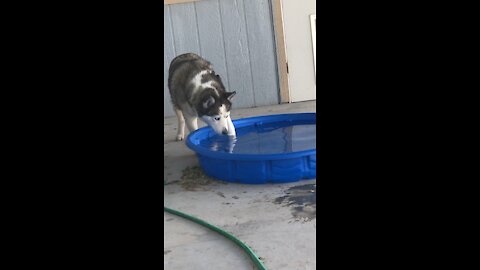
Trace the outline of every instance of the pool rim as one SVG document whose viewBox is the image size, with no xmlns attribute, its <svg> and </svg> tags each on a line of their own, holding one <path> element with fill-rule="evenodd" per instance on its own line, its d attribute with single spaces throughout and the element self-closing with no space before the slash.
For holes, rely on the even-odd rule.
<svg viewBox="0 0 480 270">
<path fill-rule="evenodd" d="M 187 136 L 186 145 L 192 150 L 198 154 L 204 156 L 218 159 L 235 160 L 245 160 L 249 161 L 254 160 L 271 160 L 294 159 L 306 156 L 316 155 L 316 147 L 312 149 L 287 153 L 265 154 L 243 154 L 219 152 L 211 151 L 191 141 L 201 134 L 207 132 L 214 132 L 208 125 L 192 132 Z M 314 113 L 297 113 L 279 114 L 259 116 L 238 119 L 233 121 L 236 128 L 238 128 L 250 125 L 261 120 L 265 123 L 271 123 L 281 121 L 289 121 L 293 122 L 300 120 L 315 120 L 315 126 L 316 124 L 316 112 Z"/>
</svg>

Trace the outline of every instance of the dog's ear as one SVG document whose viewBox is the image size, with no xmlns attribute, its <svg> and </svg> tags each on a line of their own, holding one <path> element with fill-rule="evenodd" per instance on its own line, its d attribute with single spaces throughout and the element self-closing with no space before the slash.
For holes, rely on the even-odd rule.
<svg viewBox="0 0 480 270">
<path fill-rule="evenodd" d="M 236 95 L 236 91 L 232 91 L 234 92 L 228 92 L 226 93 L 227 99 L 231 101 L 234 96 Z"/>
<path fill-rule="evenodd" d="M 212 96 L 208 96 L 210 97 L 203 102 L 203 107 L 206 109 L 210 107 L 215 104 L 215 98 Z"/>
</svg>

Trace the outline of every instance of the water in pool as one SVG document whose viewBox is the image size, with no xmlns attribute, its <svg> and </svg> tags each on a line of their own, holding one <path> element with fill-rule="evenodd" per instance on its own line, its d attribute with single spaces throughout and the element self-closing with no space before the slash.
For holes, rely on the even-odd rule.
<svg viewBox="0 0 480 270">
<path fill-rule="evenodd" d="M 307 150 L 316 149 L 316 124 L 311 124 L 293 125 L 286 123 L 283 125 L 277 123 L 274 125 L 263 125 L 240 128 L 236 130 L 237 136 L 234 140 L 230 137 L 217 135 L 201 140 L 200 145 L 212 151 L 224 152 L 238 154 L 277 154 L 295 152 Z"/>
</svg>

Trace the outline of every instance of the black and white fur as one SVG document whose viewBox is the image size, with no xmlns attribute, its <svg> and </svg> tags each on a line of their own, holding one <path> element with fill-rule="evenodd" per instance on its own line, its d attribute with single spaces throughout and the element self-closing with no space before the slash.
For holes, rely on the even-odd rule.
<svg viewBox="0 0 480 270">
<path fill-rule="evenodd" d="M 198 129 L 198 117 L 205 122 L 218 134 L 222 134 L 230 136 L 236 136 L 235 129 L 230 116 L 230 110 L 232 105 L 231 101 L 236 92 L 227 92 L 219 76 L 213 70 L 211 63 L 197 55 L 192 53 L 188 53 L 175 57 L 170 64 L 169 72 L 168 85 L 172 101 L 178 120 L 178 132 L 176 138 L 178 140 L 183 140 L 185 136 L 185 123 L 191 132 Z"/>
</svg>

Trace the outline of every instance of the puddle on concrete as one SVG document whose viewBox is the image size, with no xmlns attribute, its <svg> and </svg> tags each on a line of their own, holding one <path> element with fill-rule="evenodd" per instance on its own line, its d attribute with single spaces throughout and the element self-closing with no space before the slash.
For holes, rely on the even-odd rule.
<svg viewBox="0 0 480 270">
<path fill-rule="evenodd" d="M 284 191 L 286 195 L 279 197 L 274 200 L 275 203 L 290 207 L 292 215 L 297 221 L 309 221 L 316 218 L 316 184 L 308 184 L 304 185 L 292 187 Z"/>
</svg>

